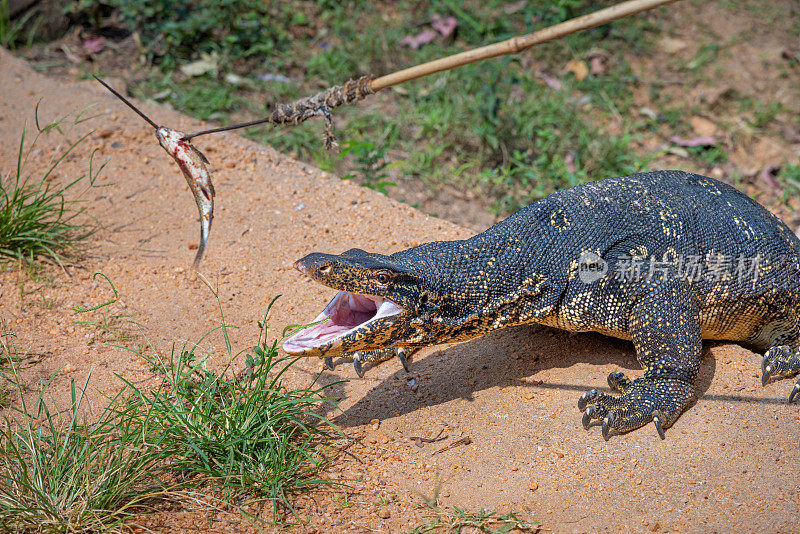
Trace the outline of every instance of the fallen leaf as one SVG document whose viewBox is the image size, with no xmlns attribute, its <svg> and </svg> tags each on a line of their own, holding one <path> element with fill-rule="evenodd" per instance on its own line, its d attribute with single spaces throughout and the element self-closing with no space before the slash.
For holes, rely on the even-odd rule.
<svg viewBox="0 0 800 534">
<path fill-rule="evenodd" d="M 548 86 L 554 89 L 558 90 L 562 88 L 562 83 L 557 79 L 542 73 L 537 73 L 539 74 L 535 74 L 535 77 L 540 79 L 544 81 Z"/>
<path fill-rule="evenodd" d="M 405 36 L 400 43 L 401 46 L 407 46 L 414 50 L 418 49 L 422 45 L 430 43 L 436 38 L 437 34 L 436 32 L 430 29 L 426 29 L 418 34 L 411 36 Z"/>
<path fill-rule="evenodd" d="M 658 115 L 656 111 L 646 106 L 644 106 L 638 109 L 640 114 L 649 118 L 653 120 L 657 119 Z"/>
<path fill-rule="evenodd" d="M 289 84 L 292 83 L 291 79 L 284 75 L 279 73 L 265 73 L 254 76 L 258 79 L 264 82 L 276 82 Z"/>
<path fill-rule="evenodd" d="M 527 6 L 527 0 L 521 0 L 516 2 L 506 4 L 503 8 L 503 12 L 508 15 L 515 13 L 523 9 Z"/>
<path fill-rule="evenodd" d="M 688 46 L 686 42 L 680 39 L 665 37 L 659 40 L 659 47 L 666 52 L 670 54 L 675 54 L 683 50 Z"/>
<path fill-rule="evenodd" d="M 575 160 L 577 156 L 576 152 L 574 150 L 570 150 L 567 154 L 565 158 L 565 167 L 567 168 L 568 172 L 573 173 L 577 172 L 577 168 L 575 164 Z"/>
<path fill-rule="evenodd" d="M 581 60 L 572 60 L 567 63 L 566 71 L 573 73 L 577 81 L 581 81 L 587 77 L 589 73 L 589 70 L 585 62 Z"/>
<path fill-rule="evenodd" d="M 441 18 L 438 14 L 433 14 L 431 26 L 437 31 L 444 37 L 448 37 L 452 35 L 455 30 L 457 26 L 457 22 L 454 16 L 450 16 L 445 18 Z"/>
<path fill-rule="evenodd" d="M 205 74 L 209 74 L 216 76 L 218 72 L 218 54 L 214 52 L 210 54 L 206 53 L 201 53 L 200 59 L 181 66 L 179 71 L 188 76 L 197 77 Z"/>
<path fill-rule="evenodd" d="M 595 56 L 590 59 L 590 73 L 594 75 L 602 75 L 606 73 L 605 58 L 601 56 Z"/>
<path fill-rule="evenodd" d="M 717 126 L 711 121 L 702 117 L 696 116 L 692 116 L 689 121 L 695 133 L 700 137 L 713 136 L 717 130 Z"/>
<path fill-rule="evenodd" d="M 671 136 L 670 141 L 680 146 L 685 147 L 710 146 L 716 145 L 717 143 L 716 139 L 712 136 L 704 136 L 696 137 L 688 139 L 682 138 L 678 136 Z"/>
<path fill-rule="evenodd" d="M 688 158 L 689 154 L 687 150 L 683 148 L 676 146 L 675 146 L 667 148 L 667 153 L 670 154 L 678 156 L 684 158 Z"/>
<path fill-rule="evenodd" d="M 98 38 L 89 39 L 83 42 L 83 46 L 91 53 L 95 54 L 99 53 L 104 49 L 105 45 L 105 39 L 102 37 L 96 37 Z"/>
</svg>

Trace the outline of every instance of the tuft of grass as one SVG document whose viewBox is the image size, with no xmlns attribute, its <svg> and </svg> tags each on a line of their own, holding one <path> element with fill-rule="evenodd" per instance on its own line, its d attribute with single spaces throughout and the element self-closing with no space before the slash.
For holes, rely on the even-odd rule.
<svg viewBox="0 0 800 534">
<path fill-rule="evenodd" d="M 386 196 L 389 187 L 396 187 L 395 183 L 388 180 L 389 176 L 386 171 L 391 164 L 386 158 L 386 147 L 377 147 L 369 140 L 349 142 L 340 154 L 340 158 L 345 158 L 348 154 L 352 154 L 355 160 L 356 173 L 352 173 L 342 176 L 342 179 L 349 179 L 359 177 L 363 186 L 379 191 Z"/>
<path fill-rule="evenodd" d="M 409 534 L 440 533 L 444 534 L 468 532 L 479 532 L 489 534 L 506 534 L 513 531 L 537 533 L 541 525 L 537 522 L 530 522 L 519 519 L 518 515 L 512 511 L 504 514 L 486 510 L 482 508 L 479 512 L 469 512 L 455 506 L 442 508 L 435 502 L 425 501 L 417 504 L 418 507 L 427 509 L 428 513 L 425 517 L 429 520 L 423 524 L 414 527 Z"/>
<path fill-rule="evenodd" d="M 41 15 L 32 21 L 35 11 L 30 10 L 15 21 L 11 21 L 9 0 L 0 0 L 0 47 L 12 49 L 21 43 L 28 47 L 32 44 L 41 20 Z"/>
<path fill-rule="evenodd" d="M 20 401 L 18 406 L 12 405 L 0 426 L 0 531 L 29 532 L 85 532 L 130 530 L 137 516 L 157 512 L 156 504 L 183 496 L 207 496 L 216 502 L 221 487 L 226 503 L 238 508 L 244 502 L 273 502 L 273 520 L 280 522 L 279 506 L 292 510 L 290 499 L 295 493 L 335 481 L 320 478 L 317 473 L 333 457 L 332 438 L 343 433 L 324 416 L 326 406 L 333 404 L 322 396 L 326 387 L 289 388 L 282 377 L 294 361 L 277 355 L 277 342 L 266 340 L 265 313 L 256 346 L 245 353 L 242 373 L 232 373 L 233 356 L 224 316 L 220 327 L 231 361 L 219 372 L 208 367 L 209 355 L 197 357 L 198 344 L 174 347 L 169 357 L 147 356 L 144 349 L 127 349 L 147 360 L 155 371 L 155 388 L 147 389 L 119 377 L 124 385 L 93 422 L 87 422 L 85 393 L 92 373 L 79 388 L 73 379 L 70 383 L 71 399 L 67 407 L 58 405 L 51 393 L 54 376 L 41 386 L 33 404 L 29 403 L 13 358 L 8 360 L 12 372 L 1 377 L 13 383 Z M 86 313 L 110 306 L 118 296 L 112 283 L 113 300 L 75 311 Z M 7 333 L 0 336 L 1 357 L 10 353 Z M 257 523 L 262 520 L 239 508 L 243 514 Z"/>
<path fill-rule="evenodd" d="M 69 115 L 43 127 L 39 125 L 37 104 L 36 117 L 37 134 L 26 148 L 27 123 L 21 134 L 16 167 L 12 172 L 0 173 L 0 257 L 4 256 L 32 266 L 41 258 L 60 264 L 75 253 L 75 243 L 89 236 L 93 231 L 92 226 L 83 221 L 86 215 L 86 208 L 80 196 L 94 186 L 99 174 L 105 166 L 106 161 L 97 168 L 94 164 L 95 150 L 90 155 L 88 173 L 63 181 L 55 179 L 54 173 L 62 161 L 93 132 L 88 132 L 63 149 L 65 140 L 74 127 L 90 119 L 81 112 L 73 116 Z M 62 140 L 40 174 L 35 175 L 28 170 L 30 158 L 39 140 L 43 135 L 58 132 Z M 86 185 L 82 192 L 78 190 L 80 183 Z"/>
<path fill-rule="evenodd" d="M 126 381 L 131 393 L 130 402 L 154 420 L 152 440 L 159 443 L 169 461 L 170 471 L 199 484 L 209 482 L 224 489 L 228 500 L 251 497 L 255 501 L 272 501 L 274 521 L 279 521 L 279 504 L 291 510 L 290 498 L 293 494 L 333 481 L 319 478 L 316 473 L 331 459 L 329 444 L 334 434 L 344 435 L 324 415 L 324 405 L 333 404 L 322 396 L 327 386 L 316 387 L 314 382 L 306 387 L 293 389 L 284 385 L 283 374 L 297 359 L 277 356 L 277 341 L 266 341 L 266 313 L 260 327 L 258 344 L 244 354 L 245 368 L 239 375 L 233 373 L 232 365 L 239 355 L 233 355 L 224 318 L 220 327 L 230 360 L 220 372 L 208 367 L 208 356 L 196 355 L 197 344 L 174 346 L 167 359 L 138 352 L 156 371 L 160 384 L 158 388 L 148 391 Z"/>
<path fill-rule="evenodd" d="M 146 440 L 148 426 L 152 421 L 147 415 L 126 406 L 121 393 L 113 398 L 94 423 L 84 423 L 85 393 L 89 377 L 78 390 L 73 378 L 70 384 L 71 402 L 65 407 L 57 404 L 50 393 L 54 376 L 41 387 L 31 407 L 27 404 L 18 372 L 14 369 L 13 377 L 21 402 L 21 407 L 12 406 L 0 429 L 0 530 L 24 533 L 122 531 L 126 521 L 150 510 L 155 498 L 164 496 L 169 488 L 157 475 L 164 456 L 157 444 Z"/>
</svg>

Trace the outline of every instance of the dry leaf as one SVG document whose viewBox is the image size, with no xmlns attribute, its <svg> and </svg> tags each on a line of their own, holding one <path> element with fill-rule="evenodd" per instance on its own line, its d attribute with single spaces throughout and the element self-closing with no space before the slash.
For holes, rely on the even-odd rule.
<svg viewBox="0 0 800 534">
<path fill-rule="evenodd" d="M 581 81 L 587 77 L 589 73 L 589 69 L 584 61 L 580 60 L 572 60 L 567 63 L 567 71 L 573 73 L 577 81 Z"/>
<path fill-rule="evenodd" d="M 659 40 L 659 47 L 666 52 L 670 54 L 675 54 L 683 50 L 688 46 L 686 42 L 682 40 L 673 38 L 666 37 Z"/>
<path fill-rule="evenodd" d="M 717 130 L 717 126 L 711 121 L 702 117 L 696 116 L 690 117 L 690 123 L 693 130 L 697 135 L 702 137 L 709 136 L 713 136 Z"/>
<path fill-rule="evenodd" d="M 710 146 L 716 145 L 717 143 L 716 139 L 712 136 L 704 136 L 687 139 L 676 136 L 671 136 L 670 141 L 680 146 L 685 147 Z"/>
<path fill-rule="evenodd" d="M 218 55 L 216 51 L 210 54 L 206 53 L 201 53 L 200 59 L 181 66 L 180 69 L 182 73 L 188 76 L 196 77 L 201 76 L 207 73 L 216 76 L 218 72 Z"/>
<path fill-rule="evenodd" d="M 602 75 L 606 73 L 605 61 L 605 57 L 599 56 L 595 56 L 590 59 L 590 70 L 591 74 L 596 75 Z"/>
<path fill-rule="evenodd" d="M 405 36 L 400 43 L 401 46 L 407 46 L 414 50 L 425 44 L 432 42 L 437 36 L 436 32 L 430 29 L 426 29 L 418 34 L 411 36 Z"/>
<path fill-rule="evenodd" d="M 455 30 L 457 26 L 457 22 L 454 16 L 447 17 L 443 19 L 437 14 L 433 14 L 431 26 L 437 31 L 444 37 L 448 37 L 452 35 Z"/>
</svg>

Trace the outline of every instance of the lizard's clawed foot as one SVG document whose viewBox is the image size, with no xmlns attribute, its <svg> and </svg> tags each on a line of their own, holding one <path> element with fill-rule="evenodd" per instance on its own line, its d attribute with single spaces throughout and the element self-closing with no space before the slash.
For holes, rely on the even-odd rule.
<svg viewBox="0 0 800 534">
<path fill-rule="evenodd" d="M 771 347 L 765 354 L 762 360 L 762 385 L 765 385 L 774 379 L 793 377 L 800 372 L 800 357 L 787 346 L 779 346 L 777 347 Z M 800 399 L 800 380 L 797 381 L 789 396 L 789 404 Z"/>
<path fill-rule="evenodd" d="M 664 429 L 671 426 L 689 403 L 694 394 L 694 388 L 689 382 L 672 378 L 642 378 L 632 381 L 621 373 L 611 373 L 608 378 L 609 386 L 614 390 L 620 392 L 621 396 L 610 395 L 593 389 L 580 397 L 578 401 L 578 408 L 583 412 L 582 421 L 584 428 L 601 425 L 604 439 L 636 429 L 652 421 L 661 439 L 665 438 Z"/>
<path fill-rule="evenodd" d="M 411 354 L 407 348 L 403 347 L 397 347 L 395 348 L 389 348 L 372 351 L 357 351 L 343 354 L 344 356 L 352 358 L 354 369 L 356 373 L 359 377 L 363 378 L 365 373 L 362 363 L 374 362 L 377 363 L 388 360 L 396 356 L 400 361 L 405 371 L 409 373 L 409 361 Z M 326 368 L 330 370 L 335 370 L 335 365 L 332 357 L 325 357 L 323 361 Z"/>
</svg>

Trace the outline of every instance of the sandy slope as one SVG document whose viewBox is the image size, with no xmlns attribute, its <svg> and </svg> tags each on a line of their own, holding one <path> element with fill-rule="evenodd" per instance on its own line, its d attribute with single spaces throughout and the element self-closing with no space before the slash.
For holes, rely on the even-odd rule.
<svg viewBox="0 0 800 534">
<path fill-rule="evenodd" d="M 733 344 L 707 347 L 700 376 L 701 399 L 681 417 L 662 443 L 651 426 L 605 443 L 597 430 L 584 432 L 575 400 L 587 388 L 604 386 L 609 371 L 639 372 L 630 344 L 592 334 L 575 335 L 540 327 L 519 327 L 459 345 L 427 349 L 417 356 L 408 376 L 395 361 L 370 370 L 362 381 L 348 365 L 323 374 L 322 380 L 349 380 L 333 388 L 343 410 L 336 421 L 359 440 L 355 459 L 336 468 L 344 475 L 364 478 L 355 506 L 343 510 L 328 496 L 306 500 L 303 516 L 316 531 L 401 531 L 421 515 L 408 509 L 415 489 L 430 494 L 439 479 L 443 502 L 469 508 L 512 509 L 554 531 L 800 531 L 797 475 L 800 471 L 798 407 L 786 405 L 790 382 L 760 387 L 760 356 Z M 111 159 L 102 181 L 109 186 L 89 191 L 90 211 L 105 227 L 93 237 L 81 269 L 52 270 L 53 285 L 27 280 L 13 271 L 0 273 L 0 316 L 17 335 L 19 346 L 43 358 L 26 376 L 30 381 L 70 364 L 55 384 L 64 391 L 70 377 L 82 379 L 93 369 L 93 392 L 117 389 L 116 372 L 134 380 L 147 379 L 147 366 L 127 352 L 91 340 L 94 332 L 74 323 L 85 319 L 70 308 L 101 301 L 110 293 L 102 280 L 92 280 L 92 272 L 104 271 L 118 288 L 127 313 L 133 314 L 153 343 L 166 348 L 171 341 L 195 340 L 219 323 L 216 300 L 207 288 L 187 275 L 199 232 L 193 200 L 177 168 L 156 144 L 151 129 L 94 82 L 66 83 L 42 77 L 0 49 L 0 168 L 5 174 L 15 163 L 20 131 L 41 98 L 40 115 L 47 120 L 90 105 L 99 116 L 80 128 L 97 130 L 59 172 L 59 180 L 85 170 L 91 150 Z M 271 319 L 273 336 L 285 325 L 311 319 L 335 292 L 302 280 L 292 267 L 293 261 L 311 251 L 339 252 L 352 247 L 388 252 L 426 241 L 467 236 L 462 230 L 233 135 L 207 136 L 197 143 L 216 167 L 217 213 L 202 271 L 217 288 L 229 323 L 242 327 L 232 331 L 234 344 L 242 349 L 255 340 L 256 324 L 273 295 L 282 294 Z M 200 123 L 156 105 L 141 105 L 159 123 L 186 131 L 200 128 Z M 321 370 L 320 361 L 304 361 L 293 370 L 292 381 L 304 382 Z M 400 501 L 387 506 L 389 519 L 377 517 L 376 494 L 397 493 Z M 448 440 L 418 449 L 408 437 L 435 435 L 444 427 Z M 58 139 L 48 135 L 31 164 L 40 166 Z M 473 442 L 436 455 L 432 452 L 466 434 Z M 218 336 L 202 344 L 220 362 L 224 351 Z M 207 523 L 205 529 L 238 529 L 230 524 Z M 178 518 L 168 528 L 182 526 Z M 382 420 L 374 430 L 371 419 Z"/>
</svg>

